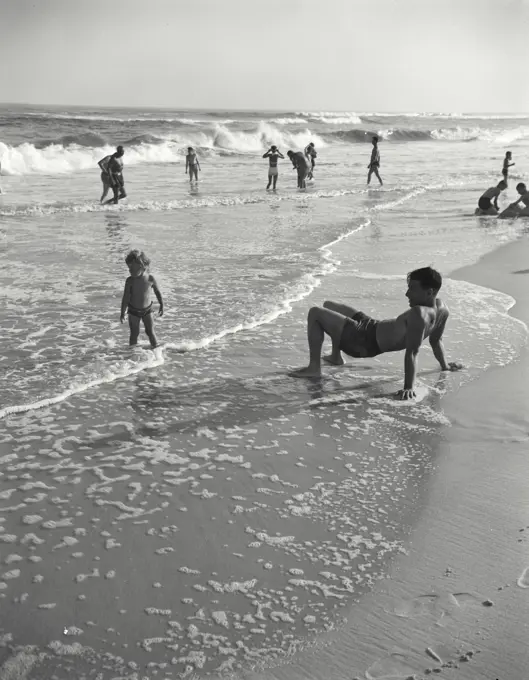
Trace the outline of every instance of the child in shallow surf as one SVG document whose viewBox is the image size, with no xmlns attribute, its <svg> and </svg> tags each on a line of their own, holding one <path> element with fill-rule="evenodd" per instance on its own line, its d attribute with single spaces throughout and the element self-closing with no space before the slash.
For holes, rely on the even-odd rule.
<svg viewBox="0 0 529 680">
<path fill-rule="evenodd" d="M 164 310 L 162 297 L 154 276 L 147 273 L 150 261 L 143 251 L 133 250 L 126 256 L 125 261 L 129 269 L 130 275 L 126 280 L 122 301 L 120 321 L 124 322 L 126 312 L 128 312 L 130 332 L 129 346 L 137 345 L 140 329 L 140 321 L 143 321 L 144 328 L 153 349 L 159 345 L 154 332 L 154 320 L 151 297 L 151 288 L 154 293 L 159 304 L 158 316 L 162 316 Z"/>
</svg>

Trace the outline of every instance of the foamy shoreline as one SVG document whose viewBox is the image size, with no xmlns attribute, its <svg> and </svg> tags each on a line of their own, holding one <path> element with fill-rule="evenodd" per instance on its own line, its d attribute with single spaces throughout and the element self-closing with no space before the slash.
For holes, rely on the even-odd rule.
<svg viewBox="0 0 529 680">
<path fill-rule="evenodd" d="M 265 676 L 291 680 L 314 678 L 424 678 L 435 672 L 446 678 L 473 680 L 518 680 L 526 676 L 529 660 L 527 628 L 529 509 L 526 486 L 529 463 L 527 455 L 529 420 L 527 416 L 529 357 L 527 348 L 515 363 L 488 371 L 478 380 L 443 398 L 443 410 L 451 422 L 436 458 L 435 471 L 429 478 L 425 492 L 426 502 L 411 534 L 408 554 L 395 559 L 387 579 L 379 583 L 348 611 L 348 625 L 337 635 L 329 635 L 324 649 L 303 654 L 289 667 L 275 669 Z M 523 238 L 485 255 L 475 264 L 455 271 L 450 277 L 503 291 L 517 300 L 510 312 L 529 325 L 529 292 L 526 282 L 529 275 L 529 242 Z"/>
</svg>

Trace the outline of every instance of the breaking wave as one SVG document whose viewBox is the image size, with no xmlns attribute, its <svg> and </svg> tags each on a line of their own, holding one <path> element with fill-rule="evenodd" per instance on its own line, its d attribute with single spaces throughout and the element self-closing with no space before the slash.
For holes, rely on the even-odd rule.
<svg viewBox="0 0 529 680">
<path fill-rule="evenodd" d="M 311 141 L 323 148 L 325 143 L 322 137 L 314 134 L 307 128 L 293 132 L 284 129 L 280 130 L 272 124 L 261 121 L 255 129 L 249 132 L 233 130 L 222 124 L 216 124 L 210 129 L 192 131 L 185 134 L 177 133 L 165 136 L 142 134 L 121 142 L 126 148 L 126 165 L 133 165 L 148 163 L 173 163 L 181 160 L 187 146 L 191 145 L 200 149 L 216 152 L 244 153 L 262 153 L 273 143 L 285 152 L 288 148 L 301 149 Z M 20 175 L 39 173 L 46 174 L 63 174 L 93 168 L 103 156 L 114 151 L 114 147 L 99 135 L 90 132 L 77 135 L 68 135 L 56 140 L 42 141 L 11 146 L 0 142 L 0 156 L 2 160 L 2 170 L 5 174 Z"/>
<path fill-rule="evenodd" d="M 493 130 L 476 127 L 469 128 L 457 126 L 455 127 L 426 130 L 401 128 L 375 129 L 368 130 L 354 129 L 325 133 L 322 136 L 329 141 L 338 140 L 345 142 L 367 142 L 371 141 L 372 136 L 376 135 L 387 141 L 468 141 L 479 140 L 493 143 L 506 144 L 529 137 L 529 126 L 521 126 L 508 130 Z"/>
</svg>

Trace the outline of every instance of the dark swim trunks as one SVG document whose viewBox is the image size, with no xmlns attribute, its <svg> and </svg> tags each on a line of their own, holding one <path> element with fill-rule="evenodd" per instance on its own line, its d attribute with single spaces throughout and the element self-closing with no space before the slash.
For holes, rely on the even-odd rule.
<svg viewBox="0 0 529 680">
<path fill-rule="evenodd" d="M 340 343 L 340 350 L 350 356 L 358 358 L 367 357 L 373 357 L 382 354 L 376 338 L 376 331 L 377 321 L 368 316 L 362 312 L 358 312 L 352 317 L 347 319 L 343 328 Z"/>
<path fill-rule="evenodd" d="M 479 200 L 478 203 L 478 207 L 483 210 L 485 211 L 491 208 L 491 199 L 487 197 L 482 196 Z"/>
<path fill-rule="evenodd" d="M 143 309 L 138 309 L 133 307 L 129 305 L 128 308 L 128 314 L 142 319 L 144 318 L 153 312 L 152 307 L 152 302 L 147 308 Z"/>
</svg>

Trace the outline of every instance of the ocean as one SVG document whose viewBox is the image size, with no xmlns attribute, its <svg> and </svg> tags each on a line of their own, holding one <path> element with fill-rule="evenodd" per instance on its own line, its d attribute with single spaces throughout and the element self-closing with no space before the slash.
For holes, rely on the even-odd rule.
<svg viewBox="0 0 529 680">
<path fill-rule="evenodd" d="M 0 515 L 0 661 L 29 678 L 162 678 L 271 672 L 303 649 L 329 643 L 359 598 L 384 576 L 392 559 L 402 551 L 420 508 L 425 479 L 434 472 L 437 447 L 450 423 L 443 412 L 443 399 L 490 370 L 516 361 L 527 343 L 527 326 L 507 313 L 516 300 L 501 292 L 449 277 L 452 272 L 526 233 L 524 221 L 473 217 L 480 192 L 499 181 L 505 150 L 511 150 L 515 164 L 502 206 L 515 199 L 514 185 L 527 175 L 522 161 L 529 148 L 529 115 L 321 112 L 194 111 L 0 106 L 0 229 L 4 266 L 1 276 Z M 445 343 L 449 360 L 463 361 L 465 372 L 441 376 L 428 346 L 419 353 L 419 401 L 403 405 L 390 397 L 402 384 L 402 354 L 349 361 L 344 369 L 326 368 L 321 383 L 290 379 L 287 370 L 307 363 L 306 311 L 327 299 L 342 300 L 380 319 L 405 311 L 406 273 L 430 264 L 445 275 L 440 295 L 451 311 Z M 165 313 L 155 324 L 164 356 L 154 356 L 144 335 L 136 349 L 128 349 L 128 327 L 119 323 L 121 297 L 127 269 L 123 258 L 132 247 L 145 250 L 164 297 Z M 318 151 L 313 182 L 300 192 L 289 160 L 280 161 L 277 192 L 267 192 L 267 148 L 275 143 L 281 152 L 301 150 L 311 140 Z M 97 161 L 123 144 L 127 200 L 116 206 L 99 206 L 101 186 Z M 373 133 L 379 135 L 383 185 L 365 183 Z M 191 187 L 184 172 L 186 148 L 192 145 L 202 166 L 198 184 Z"/>
</svg>

